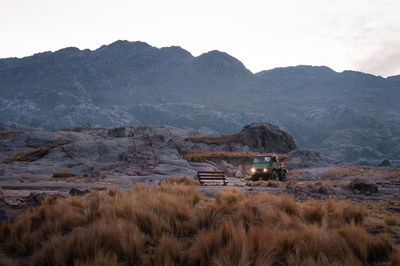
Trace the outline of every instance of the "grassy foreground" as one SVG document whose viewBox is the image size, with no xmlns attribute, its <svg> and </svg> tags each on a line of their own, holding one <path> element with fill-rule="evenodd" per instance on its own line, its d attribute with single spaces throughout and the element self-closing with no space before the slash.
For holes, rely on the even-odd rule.
<svg viewBox="0 0 400 266">
<path fill-rule="evenodd" d="M 32 256 L 33 265 L 236 265 L 358 265 L 383 261 L 391 261 L 393 265 L 400 263 L 400 256 L 390 238 L 384 235 L 369 235 L 363 225 L 369 211 L 346 201 L 308 201 L 300 204 L 287 196 L 277 196 L 265 193 L 247 196 L 235 188 L 219 192 L 212 199 L 204 196 L 193 186 L 196 182 L 190 179 L 171 179 L 166 182 L 151 186 L 138 186 L 129 192 L 111 190 L 103 194 L 95 192 L 86 196 L 56 199 L 48 197 L 39 209 L 24 213 L 15 221 L 1 224 L 1 244 L 9 254 L 21 256 Z"/>
</svg>

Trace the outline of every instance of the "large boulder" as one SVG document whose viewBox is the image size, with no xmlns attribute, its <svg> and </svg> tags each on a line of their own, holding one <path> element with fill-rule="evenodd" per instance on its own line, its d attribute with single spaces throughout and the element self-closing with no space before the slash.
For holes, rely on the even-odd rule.
<svg viewBox="0 0 400 266">
<path fill-rule="evenodd" d="M 240 140 L 242 144 L 248 146 L 252 151 L 269 153 L 270 152 L 282 153 L 286 153 L 297 148 L 293 137 L 286 132 L 282 130 L 278 127 L 274 125 L 267 123 L 253 123 L 253 124 L 245 126 L 243 130 L 240 133 Z"/>
<path fill-rule="evenodd" d="M 383 160 L 381 164 L 378 166 L 384 167 L 391 166 L 391 164 L 390 160 L 386 159 L 384 160 Z"/>
<path fill-rule="evenodd" d="M 357 178 L 350 183 L 350 188 L 353 190 L 357 190 L 361 192 L 362 193 L 368 193 L 366 192 L 374 193 L 378 192 L 378 187 L 376 183 L 374 181 L 366 179 Z"/>
</svg>

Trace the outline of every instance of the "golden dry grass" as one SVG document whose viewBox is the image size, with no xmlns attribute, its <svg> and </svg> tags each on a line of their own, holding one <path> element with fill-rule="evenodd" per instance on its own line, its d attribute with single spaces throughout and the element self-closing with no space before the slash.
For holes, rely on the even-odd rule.
<svg viewBox="0 0 400 266">
<path fill-rule="evenodd" d="M 52 177 L 55 178 L 67 178 L 74 177 L 77 175 L 73 173 L 72 174 L 69 170 L 63 169 L 65 170 L 60 170 L 53 173 Z"/>
<path fill-rule="evenodd" d="M 298 179 L 305 178 L 309 178 L 325 180 L 331 180 L 352 179 L 359 178 L 376 179 L 377 181 L 381 179 L 387 179 L 395 181 L 400 181 L 400 169 L 392 168 L 382 168 L 366 166 L 330 166 L 328 167 L 324 167 L 308 169 L 295 169 L 290 171 L 291 176 Z"/>
<path fill-rule="evenodd" d="M 271 180 L 267 180 L 269 181 L 246 181 L 246 186 L 255 187 L 268 187 L 275 188 L 279 186 L 279 182 Z"/>
<path fill-rule="evenodd" d="M 183 185 L 187 180 L 181 182 L 175 178 L 168 181 L 152 186 L 137 186 L 130 192 L 111 190 L 107 193 L 95 192 L 86 196 L 75 196 L 65 199 L 56 199 L 48 197 L 38 209 L 24 213 L 12 222 L 3 223 L 1 230 L 2 244 L 9 254 L 27 255 L 32 257 L 33 265 L 114 265 L 118 264 L 137 265 L 359 265 L 387 260 L 398 261 L 398 254 L 390 238 L 381 235 L 373 236 L 364 229 L 364 221 L 368 211 L 347 201 L 308 201 L 304 203 L 298 203 L 288 196 L 277 196 L 264 193 L 248 196 L 236 188 L 220 191 L 211 198 L 203 196 L 194 186 Z"/>
<path fill-rule="evenodd" d="M 185 176 L 183 177 L 170 177 L 165 180 L 160 182 L 160 184 L 169 184 L 171 185 L 176 184 L 180 184 L 192 186 L 196 186 L 199 185 L 199 181 L 192 178 Z"/>
<path fill-rule="evenodd" d="M 37 160 L 43 157 L 52 149 L 58 146 L 68 144 L 65 142 L 57 142 L 59 143 L 49 144 L 49 145 L 33 149 L 23 152 L 17 154 L 9 157 L 1 161 L 0 163 L 10 164 L 10 163 L 18 161 L 27 162 L 29 162 Z"/>
<path fill-rule="evenodd" d="M 231 152 L 212 150 L 195 150 L 186 154 L 184 157 L 187 161 L 194 162 L 203 162 L 207 160 L 218 159 L 223 159 L 227 160 L 232 159 L 243 159 L 249 161 L 250 163 L 255 156 L 264 155 L 276 155 L 278 156 L 280 161 L 285 161 L 289 159 L 289 156 L 285 154 L 272 154 L 274 153 L 263 154 L 251 152 Z"/>
<path fill-rule="evenodd" d="M 205 143 L 210 145 L 212 144 L 221 145 L 219 144 L 234 143 L 239 143 L 240 141 L 240 134 L 228 134 L 224 135 L 224 134 L 219 137 L 208 137 L 194 136 L 186 138 L 186 140 L 189 140 L 193 142 L 200 143 Z"/>
</svg>

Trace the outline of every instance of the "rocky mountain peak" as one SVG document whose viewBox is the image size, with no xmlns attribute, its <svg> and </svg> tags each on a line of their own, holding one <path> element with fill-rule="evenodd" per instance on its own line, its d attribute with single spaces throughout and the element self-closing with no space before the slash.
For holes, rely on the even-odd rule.
<svg viewBox="0 0 400 266">
<path fill-rule="evenodd" d="M 224 52 L 216 50 L 211 51 L 203 54 L 199 56 L 195 59 L 196 64 L 199 69 L 206 70 L 217 73 L 224 74 L 236 74 L 241 73 L 252 74 L 244 65 L 244 64 L 237 59 Z"/>
</svg>

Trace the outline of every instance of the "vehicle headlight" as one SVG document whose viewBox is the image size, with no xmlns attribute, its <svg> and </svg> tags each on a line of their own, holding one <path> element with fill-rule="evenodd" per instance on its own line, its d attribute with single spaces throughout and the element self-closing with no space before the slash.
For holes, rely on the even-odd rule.
<svg viewBox="0 0 400 266">
<path fill-rule="evenodd" d="M 255 168 L 251 168 L 251 172 L 254 173 L 256 172 L 256 169 Z"/>
<path fill-rule="evenodd" d="M 264 173 L 268 172 L 268 170 L 269 169 L 265 168 L 263 170 Z"/>
</svg>

